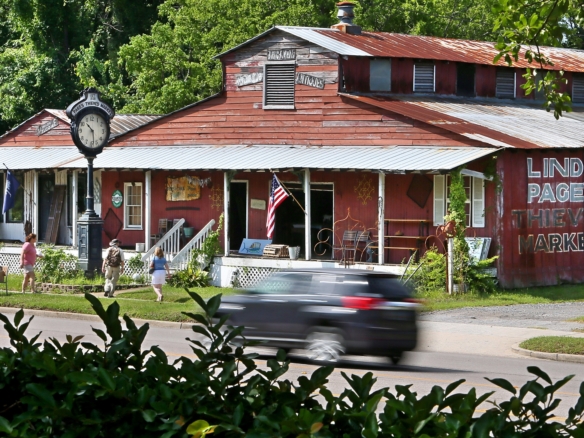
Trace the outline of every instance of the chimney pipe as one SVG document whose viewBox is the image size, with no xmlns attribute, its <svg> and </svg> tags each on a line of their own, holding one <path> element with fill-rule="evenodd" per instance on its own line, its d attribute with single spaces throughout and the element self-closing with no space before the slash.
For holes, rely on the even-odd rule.
<svg viewBox="0 0 584 438">
<path fill-rule="evenodd" d="M 331 26 L 332 29 L 336 29 L 343 33 L 355 35 L 361 35 L 361 27 L 353 24 L 354 12 L 355 3 L 344 1 L 336 4 L 338 11 L 337 16 L 340 22 L 338 24 Z"/>
</svg>

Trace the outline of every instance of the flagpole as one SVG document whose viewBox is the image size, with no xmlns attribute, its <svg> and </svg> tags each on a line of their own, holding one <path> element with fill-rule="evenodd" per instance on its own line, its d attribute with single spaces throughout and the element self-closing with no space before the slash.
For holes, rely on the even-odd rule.
<svg viewBox="0 0 584 438">
<path fill-rule="evenodd" d="M 301 209 L 304 213 L 306 216 L 306 212 L 302 205 L 299 202 L 294 196 L 290 190 L 285 186 L 284 185 L 281 180 L 279 180 L 275 174 L 275 172 L 273 172 L 274 175 L 280 184 L 286 191 L 289 196 L 291 196 Z"/>
</svg>

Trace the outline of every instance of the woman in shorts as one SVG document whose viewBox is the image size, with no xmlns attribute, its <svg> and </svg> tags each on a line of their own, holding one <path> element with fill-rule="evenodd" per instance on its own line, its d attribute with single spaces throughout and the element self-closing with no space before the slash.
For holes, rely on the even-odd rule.
<svg viewBox="0 0 584 438">
<path fill-rule="evenodd" d="M 163 251 L 160 247 L 156 247 L 154 253 L 154 257 L 150 265 L 150 269 L 154 269 L 152 273 L 152 284 L 153 288 L 157 295 L 156 301 L 160 302 L 163 301 L 162 287 L 165 282 L 166 275 L 170 275 L 170 270 L 167 261 L 164 257 Z"/>
<path fill-rule="evenodd" d="M 37 254 L 35 244 L 37 240 L 36 234 L 32 233 L 25 237 L 25 242 L 22 248 L 20 259 L 20 266 L 24 271 L 24 279 L 22 285 L 22 293 L 25 293 L 27 285 L 30 281 L 31 292 L 36 292 L 35 287 L 35 278 L 34 267 L 37 257 L 43 257 Z"/>
</svg>

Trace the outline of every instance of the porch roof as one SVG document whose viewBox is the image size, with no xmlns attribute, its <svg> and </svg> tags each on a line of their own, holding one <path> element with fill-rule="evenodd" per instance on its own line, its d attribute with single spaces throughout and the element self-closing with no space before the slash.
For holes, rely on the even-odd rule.
<svg viewBox="0 0 584 438">
<path fill-rule="evenodd" d="M 307 168 L 315 170 L 368 170 L 388 173 L 423 172 L 438 172 L 447 171 L 498 151 L 497 148 L 422 146 L 362 147 L 255 146 L 235 145 L 231 146 L 204 146 L 112 147 L 108 148 L 94 160 L 95 169 L 224 170 L 269 170 L 302 169 Z M 80 169 L 86 167 L 86 162 L 76 148 L 65 147 L 55 148 L 0 148 L 0 161 L 13 170 L 36 169 Z"/>
</svg>

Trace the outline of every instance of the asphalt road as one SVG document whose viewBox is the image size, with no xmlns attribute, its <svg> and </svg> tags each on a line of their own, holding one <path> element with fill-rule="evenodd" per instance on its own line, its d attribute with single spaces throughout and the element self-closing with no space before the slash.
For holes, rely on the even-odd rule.
<svg viewBox="0 0 584 438">
<path fill-rule="evenodd" d="M 412 384 L 417 394 L 426 394 L 435 384 L 444 387 L 455 380 L 467 379 L 458 390 L 466 392 L 473 386 L 479 394 L 496 391 L 491 401 L 503 401 L 510 395 L 484 379 L 486 378 L 504 377 L 518 387 L 533 377 L 527 371 L 528 366 L 535 365 L 547 372 L 554 381 L 572 373 L 576 376 L 556 395 L 563 400 L 555 415 L 565 417 L 569 408 L 576 403 L 580 383 L 584 378 L 584 366 L 580 364 L 544 360 L 519 356 L 512 352 L 511 346 L 525 339 L 544 334 L 579 335 L 565 331 L 543 330 L 535 328 L 439 321 L 433 319 L 442 319 L 442 315 L 425 315 L 420 323 L 421 335 L 418 349 L 406 355 L 399 366 L 393 366 L 386 358 L 360 357 L 348 357 L 339 364 L 330 379 L 330 390 L 339 395 L 347 385 L 340 372 L 361 375 L 371 370 L 377 379 L 377 387 L 392 387 L 396 385 Z M 39 312 L 35 317 L 28 332 L 29 337 L 42 330 L 42 338 L 53 337 L 64 341 L 67 334 L 85 336 L 84 340 L 102 344 L 90 327 L 101 327 L 101 321 L 89 316 L 71 315 L 72 319 L 60 316 L 48 317 Z M 188 356 L 194 358 L 186 338 L 196 336 L 191 330 L 178 328 L 176 324 L 157 324 L 151 327 L 145 342 L 146 346 L 158 345 L 171 357 Z M 293 351 L 291 355 L 292 361 L 286 379 L 295 380 L 301 375 L 310 374 L 316 367 L 303 359 L 302 351 Z M 261 354 L 260 367 L 264 359 L 275 353 L 270 349 L 258 349 Z M 2 327 L 0 333 L 0 346 L 8 346 L 8 337 Z M 0 309 L 6 313 L 13 313 L 14 309 Z M 488 409 L 490 405 L 485 403 L 480 410 Z"/>
</svg>

